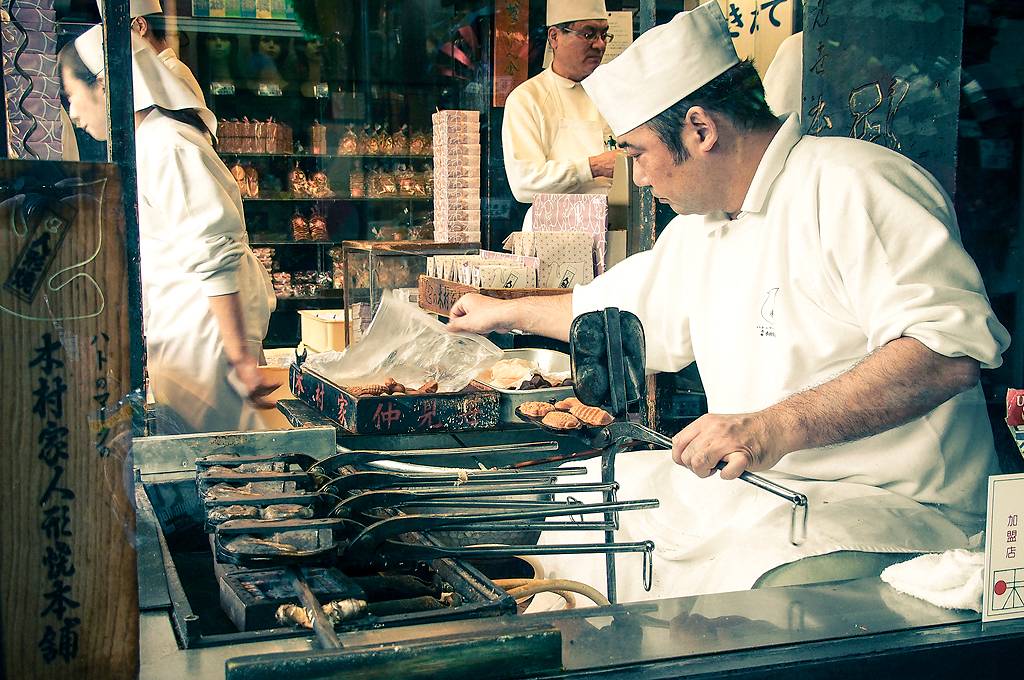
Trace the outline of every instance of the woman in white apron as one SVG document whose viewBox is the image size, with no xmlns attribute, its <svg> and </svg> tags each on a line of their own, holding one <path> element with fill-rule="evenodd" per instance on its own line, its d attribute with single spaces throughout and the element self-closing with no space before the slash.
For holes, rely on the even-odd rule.
<svg viewBox="0 0 1024 680">
<path fill-rule="evenodd" d="M 276 388 L 258 370 L 262 342 L 275 301 L 270 277 L 249 248 L 238 186 L 211 146 L 217 119 L 174 74 L 163 65 L 151 47 L 132 34 L 132 60 L 136 140 L 143 306 L 150 388 L 155 401 L 171 409 L 187 432 L 224 431 L 261 428 L 253 406 L 269 407 L 266 397 Z M 99 141 L 107 139 L 102 26 L 93 27 L 60 52 L 61 72 L 73 122 Z"/>
</svg>

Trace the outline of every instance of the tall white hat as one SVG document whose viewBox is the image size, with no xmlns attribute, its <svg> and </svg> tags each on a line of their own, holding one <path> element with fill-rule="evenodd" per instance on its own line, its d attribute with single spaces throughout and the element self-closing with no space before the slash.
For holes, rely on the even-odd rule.
<svg viewBox="0 0 1024 680">
<path fill-rule="evenodd" d="M 645 123 L 740 62 L 734 48 L 727 22 L 717 2 L 712 0 L 691 11 L 678 13 L 669 23 L 652 28 L 640 36 L 614 60 L 598 68 L 581 83 L 598 110 L 608 123 L 614 135 L 619 136 Z"/>
<path fill-rule="evenodd" d="M 212 134 L 216 135 L 217 121 L 213 113 L 200 102 L 195 93 L 164 65 L 155 52 L 143 38 L 131 32 L 134 111 L 141 111 L 154 106 L 173 111 L 194 109 Z M 74 43 L 76 51 L 84 64 L 94 76 L 102 76 L 105 71 L 103 48 L 103 25 L 95 25 L 77 38 Z"/>
<path fill-rule="evenodd" d="M 160 0 L 130 0 L 130 18 L 134 18 L 154 14 L 158 14 L 162 13 L 162 9 Z M 101 0 L 97 0 L 97 4 L 101 17 L 103 17 L 103 4 Z"/>
<path fill-rule="evenodd" d="M 547 26 L 590 19 L 608 19 L 608 14 L 604 0 L 548 0 L 546 22 Z"/>
<path fill-rule="evenodd" d="M 154 14 L 162 13 L 160 0 L 130 0 L 130 17 L 133 18 Z"/>
</svg>

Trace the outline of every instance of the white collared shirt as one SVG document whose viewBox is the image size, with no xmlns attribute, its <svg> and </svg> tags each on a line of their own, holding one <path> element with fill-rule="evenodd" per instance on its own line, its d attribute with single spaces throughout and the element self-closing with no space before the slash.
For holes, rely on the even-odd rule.
<svg viewBox="0 0 1024 680">
<path fill-rule="evenodd" d="M 858 140 L 801 136 L 796 116 L 790 116 L 776 135 L 760 163 L 736 220 L 720 214 L 675 217 L 651 251 L 634 255 L 585 286 L 574 288 L 574 315 L 614 305 L 637 313 L 646 329 L 648 369 L 675 372 L 696 359 L 712 413 L 755 412 L 845 372 L 872 351 L 901 336 L 913 337 L 940 355 L 974 357 L 985 367 L 998 367 L 1010 336 L 993 315 L 978 268 L 962 248 L 950 201 L 935 180 L 920 167 L 893 151 Z M 986 477 L 997 469 L 981 387 L 975 387 L 912 422 L 869 438 L 824 449 L 794 452 L 772 470 L 811 480 L 839 480 L 879 487 L 937 508 L 965 527 L 984 511 Z"/>
<path fill-rule="evenodd" d="M 536 193 L 607 193 L 611 184 L 608 178 L 593 178 L 588 158 L 606 151 L 605 142 L 611 134 L 610 129 L 580 84 L 560 76 L 549 68 L 515 88 L 510 94 L 506 102 L 502 126 L 502 140 L 505 166 L 511 190 L 519 202 L 532 202 Z M 556 143 L 560 134 L 564 135 L 562 143 Z"/>
</svg>

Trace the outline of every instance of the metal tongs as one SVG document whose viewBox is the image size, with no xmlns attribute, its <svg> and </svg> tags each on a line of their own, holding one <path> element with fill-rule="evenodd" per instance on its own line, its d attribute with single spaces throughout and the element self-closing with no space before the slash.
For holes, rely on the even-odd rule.
<svg viewBox="0 0 1024 680">
<path fill-rule="evenodd" d="M 603 310 L 578 315 L 570 326 L 569 337 L 574 393 L 582 403 L 601 408 L 622 421 L 599 429 L 584 428 L 593 444 L 601 449 L 602 482 L 614 481 L 615 456 L 635 443 L 645 443 L 671 449 L 672 440 L 637 422 L 641 417 L 641 408 L 646 402 L 645 354 L 646 344 L 642 323 L 634 313 L 611 307 Z M 745 472 L 740 477 L 744 481 L 783 498 L 792 504 L 790 531 L 790 542 L 797 546 L 806 538 L 808 502 L 806 496 L 794 492 L 757 475 Z M 609 599 L 615 601 L 615 561 L 609 556 L 606 563 Z M 613 532 L 606 532 L 606 541 L 614 538 Z M 724 462 L 720 462 L 715 469 L 724 468 Z"/>
<path fill-rule="evenodd" d="M 672 439 L 638 423 L 630 422 L 616 422 L 600 429 L 590 437 L 591 444 L 596 448 L 604 449 L 624 446 L 632 442 L 646 443 L 672 450 Z M 808 515 L 808 500 L 805 495 L 786 488 L 754 473 L 742 472 L 739 479 L 786 500 L 792 504 L 790 533 L 789 540 L 794 545 L 801 545 L 806 538 Z M 719 461 L 714 468 L 721 471 L 726 465 L 725 461 Z"/>
</svg>

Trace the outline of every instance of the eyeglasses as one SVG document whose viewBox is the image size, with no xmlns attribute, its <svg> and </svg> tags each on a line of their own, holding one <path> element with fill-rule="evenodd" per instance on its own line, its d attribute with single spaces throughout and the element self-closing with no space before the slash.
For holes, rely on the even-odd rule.
<svg viewBox="0 0 1024 680">
<path fill-rule="evenodd" d="M 593 44 L 599 38 L 607 44 L 612 42 L 615 36 L 605 31 L 599 32 L 593 28 L 589 28 L 579 31 L 569 28 L 563 27 L 559 27 L 562 31 L 574 34 L 587 41 Z"/>
</svg>

